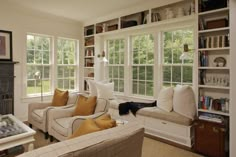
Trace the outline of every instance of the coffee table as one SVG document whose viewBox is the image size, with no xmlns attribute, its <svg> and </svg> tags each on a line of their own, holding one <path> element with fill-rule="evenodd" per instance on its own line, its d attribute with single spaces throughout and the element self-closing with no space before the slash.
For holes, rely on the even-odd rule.
<svg viewBox="0 0 236 157">
<path fill-rule="evenodd" d="M 0 151 L 4 150 L 17 146 L 22 145 L 26 145 L 27 151 L 29 151 L 33 149 L 34 147 L 33 142 L 35 141 L 34 136 L 36 133 L 35 131 L 30 128 L 25 124 L 19 120 L 14 116 L 12 114 L 8 114 L 6 115 L 2 115 L 0 118 Z"/>
</svg>

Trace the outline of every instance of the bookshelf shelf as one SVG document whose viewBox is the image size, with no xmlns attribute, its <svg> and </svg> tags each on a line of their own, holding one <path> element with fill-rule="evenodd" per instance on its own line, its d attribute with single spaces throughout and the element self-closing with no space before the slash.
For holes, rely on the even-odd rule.
<svg viewBox="0 0 236 157">
<path fill-rule="evenodd" d="M 211 110 L 203 109 L 198 109 L 198 111 L 208 113 L 217 114 L 227 116 L 229 116 L 229 113 L 218 111 Z"/>
<path fill-rule="evenodd" d="M 221 89 L 230 90 L 230 87 L 218 86 L 202 85 L 197 86 L 200 88 L 208 88 L 217 89 Z"/>
<path fill-rule="evenodd" d="M 94 36 L 93 33 L 92 35 L 87 35 L 83 37 L 85 38 L 89 38 Z"/>
<path fill-rule="evenodd" d="M 217 51 L 230 50 L 230 47 L 220 47 L 218 48 L 201 48 L 197 50 L 199 51 Z"/>
<path fill-rule="evenodd" d="M 197 69 L 202 70 L 230 70 L 230 68 L 228 67 L 200 67 Z"/>
<path fill-rule="evenodd" d="M 201 12 L 197 15 L 202 16 L 212 14 L 224 12 L 222 13 L 228 13 L 229 11 L 229 7 L 225 7 L 227 8 L 223 8 L 209 11 Z"/>
<path fill-rule="evenodd" d="M 90 59 L 88 58 L 94 58 L 94 56 L 86 56 L 83 58 L 88 59 L 86 58 Z"/>
<path fill-rule="evenodd" d="M 200 34 L 214 32 L 225 31 L 229 31 L 229 27 L 224 27 L 222 28 L 209 29 L 205 30 L 199 30 L 198 34 L 199 33 Z"/>
</svg>

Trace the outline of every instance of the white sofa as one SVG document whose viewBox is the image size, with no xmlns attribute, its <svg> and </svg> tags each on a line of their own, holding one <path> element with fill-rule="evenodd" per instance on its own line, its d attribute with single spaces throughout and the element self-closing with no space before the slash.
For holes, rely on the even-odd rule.
<svg viewBox="0 0 236 157">
<path fill-rule="evenodd" d="M 76 156 L 87 157 L 142 157 L 142 147 L 144 135 L 144 131 L 143 127 L 134 122 L 129 122 L 128 124 L 122 125 L 112 128 L 84 135 L 79 137 L 49 145 L 41 148 L 30 151 L 19 156 L 20 157 L 72 157 Z"/>
<path fill-rule="evenodd" d="M 127 115 L 124 115 L 120 116 L 119 113 L 118 107 L 120 103 L 126 102 L 127 100 L 116 99 L 110 101 L 109 113 L 111 114 L 113 118 L 126 120 L 131 121 L 136 121 L 144 126 L 145 130 L 145 133 L 154 136 L 185 146 L 191 148 L 193 144 L 193 133 L 192 120 L 173 111 L 171 112 L 167 112 L 157 107 L 148 107 L 140 109 L 136 114 L 136 118 L 131 112 Z"/>
</svg>

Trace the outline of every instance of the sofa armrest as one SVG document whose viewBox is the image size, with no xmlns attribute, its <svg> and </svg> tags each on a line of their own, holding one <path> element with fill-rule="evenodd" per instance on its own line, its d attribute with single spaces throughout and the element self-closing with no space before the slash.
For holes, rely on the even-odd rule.
<svg viewBox="0 0 236 157">
<path fill-rule="evenodd" d="M 94 119 L 101 116 L 102 115 L 106 113 L 104 112 L 99 112 L 92 115 L 84 116 L 74 116 L 70 122 L 71 123 L 70 126 L 72 126 L 72 135 L 74 133 L 84 120 L 88 119 L 89 118 Z"/>
<path fill-rule="evenodd" d="M 50 117 L 52 120 L 66 117 L 71 117 L 74 110 L 74 108 L 72 105 L 71 107 L 63 108 L 51 108 L 49 112 L 50 112 Z"/>
<path fill-rule="evenodd" d="M 28 112 L 31 113 L 34 111 L 32 110 L 39 109 L 43 109 L 47 107 L 51 106 L 51 102 L 47 102 L 49 103 L 30 103 L 28 107 Z"/>
</svg>

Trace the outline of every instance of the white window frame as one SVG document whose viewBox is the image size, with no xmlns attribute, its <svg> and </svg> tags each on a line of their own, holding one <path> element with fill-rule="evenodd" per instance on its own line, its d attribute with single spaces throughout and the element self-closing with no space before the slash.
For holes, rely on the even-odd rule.
<svg viewBox="0 0 236 157">
<path fill-rule="evenodd" d="M 49 66 L 49 78 L 48 80 L 50 81 L 50 85 L 49 92 L 44 92 L 43 94 L 47 95 L 47 94 L 51 93 L 51 90 L 53 85 L 51 79 L 52 81 L 52 69 L 54 68 L 52 68 L 53 50 L 53 37 L 49 35 L 45 35 L 32 33 L 27 33 L 26 38 L 26 60 L 25 58 L 26 66 L 26 89 L 25 87 L 26 91 L 25 92 L 27 97 L 32 97 L 41 95 L 41 92 L 37 93 L 29 94 L 27 94 L 28 82 L 27 84 L 28 80 L 32 80 L 36 82 L 37 80 L 37 79 L 36 78 L 30 79 L 27 78 L 28 73 L 27 69 L 29 66 L 38 67 L 36 66 L 43 68 L 41 69 L 45 69 L 43 67 Z M 29 63 L 28 65 L 27 60 L 28 51 L 27 46 L 27 36 L 30 35 L 31 35 L 35 37 L 45 37 L 50 39 L 50 43 L 49 47 L 50 45 L 49 52 L 49 64 L 44 64 L 40 63 L 42 64 Z M 42 72 L 41 76 L 40 76 L 43 82 L 42 74 L 45 72 Z M 33 51 L 37 50 L 38 49 L 33 49 Z M 38 80 L 39 81 L 41 82 L 41 80 Z"/>
<path fill-rule="evenodd" d="M 76 41 L 75 50 L 76 48 L 75 60 L 75 64 L 74 66 L 76 67 L 75 72 L 76 81 L 75 84 L 75 90 L 70 90 L 70 92 L 78 92 L 80 86 L 77 84 L 79 83 L 81 79 L 79 79 L 79 64 L 80 54 L 79 56 L 80 51 L 79 46 L 79 40 L 75 38 L 70 38 L 55 36 L 44 34 L 42 34 L 27 32 L 25 36 L 25 45 L 26 45 L 24 58 L 23 65 L 24 65 L 23 72 L 23 87 L 22 98 L 25 99 L 29 99 L 39 97 L 41 96 L 41 93 L 32 94 L 28 95 L 27 92 L 27 35 L 40 36 L 44 36 L 49 37 L 51 38 L 50 56 L 50 61 L 49 59 L 50 67 L 50 75 L 51 87 L 49 92 L 45 93 L 43 93 L 43 96 L 51 96 L 54 92 L 54 90 L 57 86 L 57 77 L 57 38 L 63 38 L 67 39 L 74 40 Z"/>
<path fill-rule="evenodd" d="M 181 28 L 176 28 L 169 30 L 162 30 L 161 33 L 161 41 L 160 41 L 162 45 L 161 49 L 161 53 L 160 51 L 162 57 L 161 58 L 161 62 L 160 60 L 162 70 L 161 71 L 161 76 L 162 76 L 161 80 L 161 84 L 163 87 L 165 83 L 168 83 L 172 85 L 170 86 L 174 86 L 173 84 L 189 85 L 192 86 L 194 85 L 194 63 L 195 61 L 193 56 L 193 63 L 183 63 L 186 61 L 182 60 L 181 63 L 173 63 L 173 54 L 171 59 L 172 63 L 165 64 L 164 61 L 164 49 L 165 49 L 163 45 L 164 45 L 164 33 L 167 32 L 172 32 L 180 30 L 188 29 L 191 30 L 192 28 L 193 36 L 193 45 L 194 43 L 194 28 L 192 27 L 179 27 Z M 183 82 L 183 68 L 186 67 L 191 67 L 192 69 L 192 82 L 190 83 Z M 172 79 L 173 72 L 172 71 L 172 67 L 180 67 L 181 73 L 181 75 L 180 82 L 173 82 Z M 164 67 L 169 67 L 171 68 L 171 72 L 170 81 L 165 81 L 163 80 L 164 74 Z M 173 38 L 173 33 L 172 35 L 172 40 Z M 191 52 L 189 53 L 193 53 L 195 52 Z"/>
<path fill-rule="evenodd" d="M 156 64 L 155 61 L 155 34 L 151 32 L 147 32 L 145 33 L 133 34 L 129 35 L 129 40 L 130 38 L 129 43 L 130 47 L 129 48 L 130 68 L 129 67 L 130 73 L 130 80 L 129 78 L 130 85 L 130 89 L 129 94 L 134 97 L 140 97 L 149 98 L 153 98 L 155 95 L 155 83 L 154 85 L 155 81 L 155 75 L 154 71 L 155 65 Z M 132 37 L 137 36 L 141 36 L 144 35 L 152 35 L 154 39 L 153 42 L 154 42 L 153 49 L 154 47 L 153 56 L 154 60 L 153 64 L 134 64 L 133 61 L 133 55 L 132 48 L 133 50 L 132 43 Z M 152 66 L 153 70 L 153 81 L 152 79 L 153 87 L 153 94 L 152 96 L 148 96 L 146 90 L 146 86 L 145 87 L 145 95 L 139 94 L 134 94 L 133 91 L 133 69 L 134 65 L 136 67 L 144 66 L 145 67 L 145 71 L 148 66 Z M 148 82 L 146 81 L 148 80 L 147 79 L 143 80 L 142 81 Z M 146 78 L 146 73 L 145 72 L 145 76 Z M 137 81 L 139 81 L 138 78 Z M 149 82 L 151 82 L 152 81 L 148 81 Z M 139 90 L 138 88 L 137 91 Z M 146 82 L 145 84 L 146 85 Z"/>
<path fill-rule="evenodd" d="M 116 92 L 117 94 L 119 93 L 121 94 L 125 92 L 125 89 L 124 86 L 125 88 L 125 57 L 126 59 L 125 54 L 126 45 L 125 41 L 126 42 L 125 38 L 113 38 L 115 39 L 110 38 L 112 39 L 107 39 L 106 42 L 106 47 L 108 54 L 107 53 L 108 59 L 108 78 L 111 80 L 117 80 L 118 82 L 118 92 L 117 90 L 113 92 Z M 110 54 L 109 50 L 109 46 L 108 42 L 112 40 L 115 42 L 117 40 L 119 40 L 120 43 L 120 40 L 124 40 L 124 60 L 123 64 L 120 64 L 121 62 L 120 51 L 119 54 L 119 61 L 120 63 L 118 64 L 114 64 L 115 59 L 113 57 L 113 61 L 112 65 L 110 62 L 110 58 L 109 57 L 110 55 L 109 52 Z M 117 73 L 118 77 L 116 78 L 110 78 L 110 67 L 117 67 L 118 69 L 118 75 Z M 120 73 L 119 71 L 120 67 L 123 67 L 124 69 L 123 79 L 121 78 L 120 77 Z M 123 89 L 124 91 L 122 92 L 119 91 L 120 87 L 119 82 L 122 81 L 124 82 L 123 87 Z M 112 71 L 114 71 L 113 69 Z M 120 45 L 119 46 L 120 48 Z"/>
<path fill-rule="evenodd" d="M 75 52 L 74 56 L 75 56 L 74 60 L 74 64 L 65 64 L 61 63 L 63 64 L 58 64 L 57 58 L 58 54 L 58 49 L 56 49 L 56 58 L 55 56 L 56 60 L 55 63 L 57 66 L 55 67 L 56 75 L 56 82 L 55 86 L 58 87 L 58 80 L 60 79 L 64 80 L 64 79 L 72 79 L 72 77 L 67 77 L 65 78 L 64 75 L 64 71 L 65 69 L 63 68 L 63 77 L 62 77 L 58 79 L 58 68 L 60 67 L 74 67 L 74 78 L 73 76 L 74 84 L 74 89 L 72 89 L 70 88 L 71 84 L 69 82 L 69 89 L 66 89 L 64 88 L 65 86 L 63 81 L 63 90 L 75 91 L 79 90 L 78 89 L 77 83 L 79 81 L 75 78 L 77 78 L 77 71 L 79 70 L 77 64 L 78 63 L 77 60 L 77 40 L 75 39 L 68 38 L 62 37 L 58 37 L 57 39 L 56 37 L 56 42 L 55 47 L 58 47 L 58 40 L 60 39 L 65 40 L 69 40 L 74 42 L 75 44 Z M 62 61 L 63 63 L 63 60 Z"/>
</svg>

